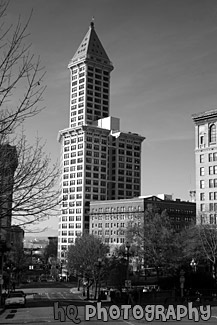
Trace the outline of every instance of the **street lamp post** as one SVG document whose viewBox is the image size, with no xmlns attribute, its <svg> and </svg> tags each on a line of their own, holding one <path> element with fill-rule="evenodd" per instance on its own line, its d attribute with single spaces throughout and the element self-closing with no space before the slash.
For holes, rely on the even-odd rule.
<svg viewBox="0 0 217 325">
<path fill-rule="evenodd" d="M 102 261 L 102 258 L 98 258 L 97 266 L 98 268 L 98 301 L 100 301 L 100 294 L 101 280 L 100 276 L 101 276 Z"/>
<path fill-rule="evenodd" d="M 127 256 L 127 265 L 126 280 L 125 285 L 127 289 L 127 303 L 129 303 L 129 289 L 130 285 L 129 276 L 129 259 L 130 255 L 129 250 L 130 250 L 130 246 L 129 242 L 126 242 Z"/>
<path fill-rule="evenodd" d="M 190 264 L 191 268 L 192 266 L 192 270 L 195 274 L 197 269 L 197 264 L 195 260 L 196 259 L 192 259 L 191 263 Z"/>
<path fill-rule="evenodd" d="M 129 280 L 129 261 L 130 253 L 129 252 L 130 246 L 129 242 L 126 242 L 127 254 L 127 269 L 126 280 Z"/>
<path fill-rule="evenodd" d="M 184 274 L 185 276 L 185 271 L 182 269 L 181 268 L 180 275 L 180 284 L 181 294 L 181 298 L 185 297 L 184 296 L 184 288 L 185 278 Z"/>
</svg>

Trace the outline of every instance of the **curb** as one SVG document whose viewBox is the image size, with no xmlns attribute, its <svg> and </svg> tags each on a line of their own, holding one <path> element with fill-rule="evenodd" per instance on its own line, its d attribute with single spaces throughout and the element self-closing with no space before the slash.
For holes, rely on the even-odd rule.
<svg viewBox="0 0 217 325">
<path fill-rule="evenodd" d="M 0 315 L 4 313 L 5 309 L 6 308 L 0 308 Z"/>
</svg>

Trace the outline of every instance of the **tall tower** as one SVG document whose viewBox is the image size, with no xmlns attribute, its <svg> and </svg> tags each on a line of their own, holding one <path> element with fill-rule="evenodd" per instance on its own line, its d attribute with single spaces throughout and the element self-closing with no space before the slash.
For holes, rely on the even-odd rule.
<svg viewBox="0 0 217 325">
<path fill-rule="evenodd" d="M 195 153 L 196 175 L 196 200 L 197 222 L 199 224 L 217 224 L 217 135 L 216 131 L 217 123 L 217 109 L 195 114 L 192 117 L 195 124 Z"/>
<path fill-rule="evenodd" d="M 75 54 L 69 64 L 71 89 L 70 90 L 70 109 L 69 128 L 59 131 L 58 140 L 61 144 L 61 162 L 62 176 L 61 180 L 62 194 L 62 200 L 61 213 L 59 219 L 58 250 L 58 255 L 60 259 L 64 260 L 68 245 L 74 243 L 76 237 L 85 232 L 89 232 L 89 203 L 93 200 L 102 200 L 134 197 L 140 195 L 141 159 L 141 143 L 145 138 L 137 134 L 120 132 L 120 120 L 109 115 L 110 76 L 113 66 L 106 53 L 95 31 L 94 23 L 91 22 L 89 29 Z"/>
</svg>

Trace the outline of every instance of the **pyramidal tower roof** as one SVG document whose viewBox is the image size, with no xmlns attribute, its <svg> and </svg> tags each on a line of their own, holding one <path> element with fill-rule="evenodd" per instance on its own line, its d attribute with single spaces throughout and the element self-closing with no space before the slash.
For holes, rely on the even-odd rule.
<svg viewBox="0 0 217 325">
<path fill-rule="evenodd" d="M 94 25 L 94 21 L 92 20 L 90 24 L 89 29 L 87 33 L 82 41 L 75 54 L 69 63 L 69 67 L 86 59 L 101 62 L 104 66 L 104 64 L 107 65 L 112 66 L 112 64 L 109 59 L 109 58 L 104 49 L 95 31 Z"/>
</svg>

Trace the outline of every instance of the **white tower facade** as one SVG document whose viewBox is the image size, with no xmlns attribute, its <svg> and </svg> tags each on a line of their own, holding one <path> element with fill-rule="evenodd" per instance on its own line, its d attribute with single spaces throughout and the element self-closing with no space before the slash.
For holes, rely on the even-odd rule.
<svg viewBox="0 0 217 325">
<path fill-rule="evenodd" d="M 146 138 L 134 133 L 120 132 L 120 119 L 109 116 L 110 76 L 113 66 L 106 53 L 95 31 L 93 22 L 91 22 L 89 29 L 82 42 L 68 66 L 70 73 L 70 109 L 69 128 L 59 131 L 58 140 L 61 145 L 61 169 L 62 173 L 61 182 L 62 201 L 59 219 L 58 248 L 58 257 L 64 261 L 68 246 L 75 242 L 75 238 L 85 232 L 89 232 L 89 201 L 125 198 L 129 198 L 140 195 L 141 187 L 141 143 Z"/>
<path fill-rule="evenodd" d="M 196 200 L 197 222 L 199 224 L 217 224 L 217 130 L 217 109 L 195 114 L 192 117 L 195 124 L 195 154 L 196 176 Z"/>
</svg>

